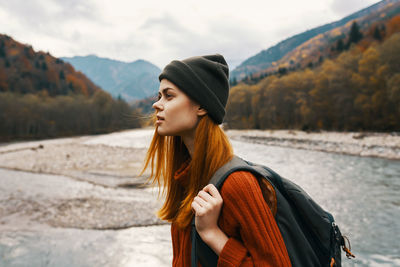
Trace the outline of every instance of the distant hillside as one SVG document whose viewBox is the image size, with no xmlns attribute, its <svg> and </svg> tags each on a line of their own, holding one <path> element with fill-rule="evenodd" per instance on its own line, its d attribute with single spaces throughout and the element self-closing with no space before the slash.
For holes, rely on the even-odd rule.
<svg viewBox="0 0 400 267">
<path fill-rule="evenodd" d="M 98 85 L 115 97 L 121 96 L 123 98 L 128 101 L 136 100 L 148 97 L 154 95 L 158 89 L 158 76 L 161 71 L 158 67 L 149 62 L 143 60 L 139 60 L 129 63 L 98 57 L 94 55 L 87 56 L 65 57 L 62 59 L 70 63 L 77 69 L 84 73 Z"/>
<path fill-rule="evenodd" d="M 338 21 L 315 28 L 289 38 L 265 50 L 246 60 L 231 72 L 231 77 L 240 80 L 250 74 L 255 73 L 268 68 L 272 66 L 274 62 L 278 61 L 291 51 L 302 44 L 314 37 L 339 27 L 347 25 L 353 21 L 371 14 L 376 13 L 390 5 L 399 5 L 399 0 L 384 0 L 380 2 L 346 17 Z M 394 14 L 386 14 L 388 17 Z"/>
<path fill-rule="evenodd" d="M 398 30 L 398 26 L 400 19 L 400 0 L 396 3 L 390 3 L 371 13 L 360 18 L 356 21 L 349 22 L 344 25 L 318 35 L 308 40 L 288 53 L 279 60 L 272 63 L 272 66 L 262 71 L 265 73 L 270 73 L 284 68 L 288 70 L 315 66 L 319 64 L 325 59 L 335 57 L 342 51 L 349 48 L 352 27 L 356 27 L 360 33 L 360 39 L 357 45 L 364 50 L 374 41 L 382 41 Z"/>
<path fill-rule="evenodd" d="M 258 76 L 252 76 L 232 87 L 230 92 L 225 119 L 226 126 L 232 128 L 279 129 L 324 130 L 337 131 L 400 131 L 400 14 L 388 20 L 372 23 L 369 28 L 360 31 L 357 23 L 352 23 L 347 35 L 339 38 L 333 47 L 329 43 L 324 46 L 324 35 L 315 37 L 303 45 L 292 54 L 292 60 L 305 63 L 312 59 L 310 66 L 305 68 L 300 67 L 292 68 L 281 67 L 277 72 L 271 72 Z M 318 55 L 328 51 L 334 55 L 314 62 Z M 380 17 L 385 18 L 388 13 Z"/>
<path fill-rule="evenodd" d="M 74 70 L 70 64 L 66 63 L 61 60 L 41 51 L 35 52 L 30 45 L 21 44 L 10 37 L 6 35 L 0 34 L 0 92 L 6 92 L 23 93 L 21 94 L 44 92 L 50 96 L 74 94 L 82 94 L 86 96 L 90 96 L 100 89 L 83 74 Z"/>
<path fill-rule="evenodd" d="M 41 51 L 35 52 L 30 45 L 22 44 L 5 35 L 0 34 L 0 142 L 5 141 L 50 138 L 65 136 L 96 134 L 141 127 L 140 115 L 123 100 L 112 98 L 110 94 L 102 90 L 98 87 L 82 73 L 75 70 L 72 65 Z"/>
</svg>

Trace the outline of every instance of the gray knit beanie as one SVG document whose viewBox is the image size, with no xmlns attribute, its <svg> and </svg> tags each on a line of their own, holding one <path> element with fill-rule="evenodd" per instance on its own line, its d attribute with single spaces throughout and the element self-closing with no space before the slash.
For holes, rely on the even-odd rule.
<svg viewBox="0 0 400 267">
<path fill-rule="evenodd" d="M 229 93 L 229 71 L 228 66 L 223 56 L 218 54 L 211 55 L 191 57 L 180 61 L 179 60 L 175 60 L 168 64 L 159 76 L 160 81 L 165 78 L 173 83 L 181 90 L 187 94 L 190 98 L 196 102 L 207 111 L 209 116 L 218 124 L 222 123 L 225 113 L 225 108 Z"/>
</svg>

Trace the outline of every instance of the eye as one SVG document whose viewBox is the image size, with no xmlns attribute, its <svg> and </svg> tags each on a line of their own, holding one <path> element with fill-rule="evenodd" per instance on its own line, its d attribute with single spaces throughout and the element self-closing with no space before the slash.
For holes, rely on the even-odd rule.
<svg viewBox="0 0 400 267">
<path fill-rule="evenodd" d="M 168 100 L 169 99 L 173 97 L 173 95 L 168 93 L 166 93 L 165 96 Z"/>
</svg>

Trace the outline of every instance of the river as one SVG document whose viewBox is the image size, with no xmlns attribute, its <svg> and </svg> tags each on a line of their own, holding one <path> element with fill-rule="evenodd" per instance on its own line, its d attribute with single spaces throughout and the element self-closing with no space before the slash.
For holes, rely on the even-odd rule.
<svg viewBox="0 0 400 267">
<path fill-rule="evenodd" d="M 248 160 L 266 165 L 298 184 L 304 189 L 324 208 L 332 213 L 343 234 L 349 237 L 356 259 L 352 260 L 343 259 L 343 266 L 400 266 L 400 248 L 398 240 L 400 236 L 400 166 L 399 161 L 336 154 L 247 143 L 239 141 L 232 141 L 236 154 Z M 8 231 L 0 231 L 0 266 L 79 266 L 138 266 L 142 267 L 153 266 L 170 266 L 171 256 L 169 225 L 162 226 L 134 227 L 122 230 L 97 230 L 47 227 Z M 2 169 L 0 175 L 10 177 L 21 175 L 21 173 Z M 22 173 L 33 176 L 37 174 Z"/>
<path fill-rule="evenodd" d="M 289 178 L 300 186 L 307 192 L 324 208 L 332 213 L 343 234 L 348 236 L 351 242 L 353 252 L 357 255 L 355 260 L 343 260 L 343 266 L 400 266 L 400 247 L 399 243 L 400 231 L 400 162 L 391 160 L 343 155 L 316 151 L 300 150 L 252 144 L 246 144 L 238 142 L 233 142 L 236 154 L 254 162 L 265 164 L 285 177 Z"/>
</svg>

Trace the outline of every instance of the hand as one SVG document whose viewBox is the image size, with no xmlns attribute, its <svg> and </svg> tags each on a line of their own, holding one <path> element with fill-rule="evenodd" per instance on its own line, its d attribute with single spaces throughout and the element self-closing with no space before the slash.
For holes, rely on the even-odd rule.
<svg viewBox="0 0 400 267">
<path fill-rule="evenodd" d="M 203 188 L 194 199 L 192 203 L 192 208 L 195 213 L 195 223 L 196 229 L 203 241 L 207 243 L 218 255 L 221 251 L 228 239 L 227 237 L 218 226 L 218 220 L 221 210 L 223 204 L 223 200 L 220 194 L 215 186 L 210 184 Z"/>
</svg>

